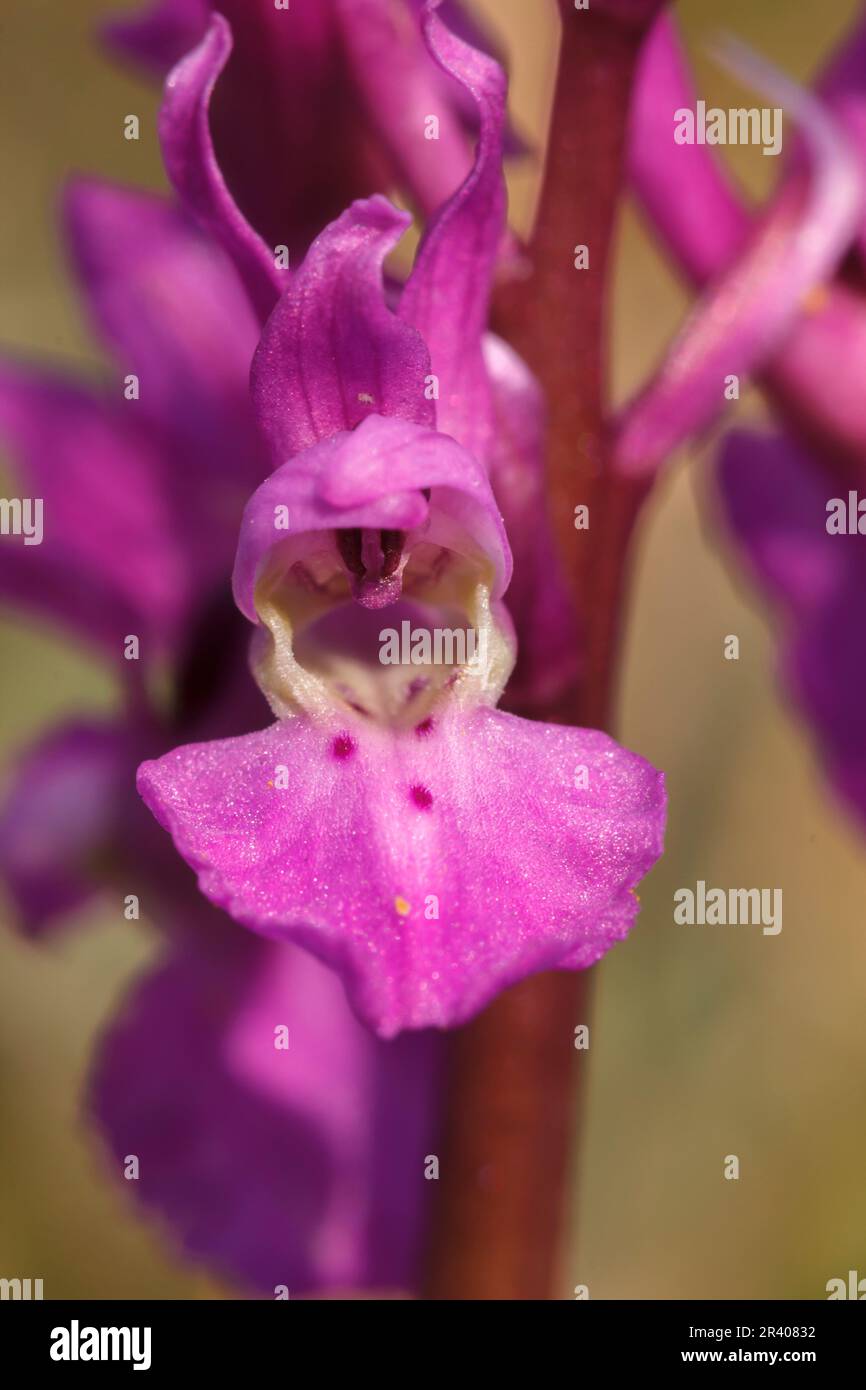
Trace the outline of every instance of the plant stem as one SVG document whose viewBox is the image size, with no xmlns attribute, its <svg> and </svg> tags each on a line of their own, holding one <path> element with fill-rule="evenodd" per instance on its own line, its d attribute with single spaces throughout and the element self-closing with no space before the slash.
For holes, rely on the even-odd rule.
<svg viewBox="0 0 866 1390">
<path fill-rule="evenodd" d="M 609 725 L 628 544 L 645 488 L 617 480 L 605 466 L 603 336 L 609 257 L 619 194 L 631 85 L 643 30 L 589 10 L 577 12 L 563 4 L 563 33 L 546 172 L 530 254 L 531 275 L 501 288 L 495 325 L 523 356 L 544 386 L 549 406 L 548 464 L 552 515 L 581 626 L 580 639 L 586 661 L 580 684 L 548 717 L 602 728 Z M 590 974 L 546 973 L 516 985 L 452 1038 L 449 1096 L 426 1295 L 435 1299 L 546 1299 L 555 1295 L 559 1239 L 571 1167 L 573 1103 L 587 1053 L 574 1049 L 574 1027 L 589 1020 Z M 574 530 L 574 507 L 582 502 L 590 506 L 590 528 Z M 590 269 L 574 269 L 574 246 L 589 247 Z"/>
</svg>

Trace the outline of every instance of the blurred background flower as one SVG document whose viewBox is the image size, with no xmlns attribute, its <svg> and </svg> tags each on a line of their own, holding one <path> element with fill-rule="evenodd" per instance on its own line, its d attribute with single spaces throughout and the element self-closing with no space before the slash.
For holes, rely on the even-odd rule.
<svg viewBox="0 0 866 1390">
<path fill-rule="evenodd" d="M 827 1279 L 864 1261 L 866 1202 L 861 1183 L 866 1083 L 861 982 L 866 954 L 858 910 L 866 884 L 862 838 L 829 793 L 801 726 L 782 703 L 773 677 L 774 641 L 766 615 L 723 540 L 707 478 L 714 448 L 677 457 L 642 525 L 621 686 L 620 739 L 667 772 L 672 810 L 666 857 L 643 889 L 640 927 L 598 971 L 579 1211 L 580 1241 L 563 1240 L 562 1294 L 585 1282 L 594 1297 L 821 1297 Z M 43 1276 L 50 1296 L 197 1296 L 219 1292 L 136 1217 L 79 1116 L 82 1078 L 96 1035 L 159 946 L 154 932 L 125 922 L 119 907 L 83 914 L 91 931 L 65 934 L 39 953 L 7 931 L 2 937 L 0 1217 L 0 1271 Z M 92 41 L 106 5 L 83 0 L 68 14 L 42 0 L 15 1 L 5 17 L 2 85 L 10 113 L 0 146 L 4 187 L 16 190 L 2 237 L 5 344 L 74 359 L 96 374 L 99 363 L 75 305 L 56 235 L 57 186 L 72 169 L 157 189 L 165 188 L 155 136 L 157 91 L 109 67 Z M 677 6 L 702 98 L 721 107 L 744 104 L 744 91 L 710 64 L 704 43 L 724 26 L 805 82 L 835 49 L 858 9 L 850 0 L 827 0 L 820 11 L 784 0 L 682 0 Z M 9 611 L 2 628 L 4 750 L 13 753 L 61 720 L 115 711 L 120 692 L 84 648 Z M 612 334 L 615 392 L 624 400 L 647 378 L 690 298 L 638 216 L 629 209 L 621 225 Z M 512 115 L 529 144 L 543 136 L 555 42 L 554 10 L 516 0 L 485 0 L 468 8 L 489 20 L 512 67 Z M 700 878 L 710 883 L 779 885 L 785 893 L 785 926 L 778 938 L 743 930 L 682 929 L 672 923 L 672 892 Z M 754 149 L 729 147 L 723 157 L 750 194 L 763 198 L 778 170 Z M 517 229 L 528 227 L 538 166 L 528 157 L 512 170 L 511 189 Z M 726 414 L 725 424 L 759 425 L 765 407 L 751 394 Z M 123 140 L 123 118 L 131 111 L 141 116 L 142 140 Z M 722 1180 L 723 1159 L 732 1152 L 741 1158 L 740 1182 Z M 723 659 L 727 634 L 740 637 L 740 661 Z M 43 82 L 32 82 L 36 52 Z"/>
</svg>

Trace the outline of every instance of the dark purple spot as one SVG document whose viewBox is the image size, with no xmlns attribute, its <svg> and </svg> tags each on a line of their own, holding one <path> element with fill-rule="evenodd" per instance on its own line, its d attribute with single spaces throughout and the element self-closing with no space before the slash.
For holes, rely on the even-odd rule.
<svg viewBox="0 0 866 1390">
<path fill-rule="evenodd" d="M 381 578 L 387 578 L 394 574 L 399 567 L 402 557 L 403 546 L 405 541 L 405 534 L 397 530 L 380 530 L 380 543 L 383 555 Z"/>
<path fill-rule="evenodd" d="M 362 532 L 359 528 L 337 530 L 336 534 L 338 550 L 349 572 L 359 577 L 366 575 L 362 555 Z"/>
<path fill-rule="evenodd" d="M 415 731 L 417 736 L 421 737 L 425 737 L 433 731 L 434 725 L 433 718 L 428 716 L 416 726 Z"/>
<path fill-rule="evenodd" d="M 432 807 L 433 799 L 431 792 L 424 786 L 420 784 L 414 784 L 411 789 L 411 797 L 418 809 L 423 810 L 428 810 Z"/>
<path fill-rule="evenodd" d="M 351 737 L 347 734 L 340 734 L 333 740 L 332 749 L 333 756 L 339 760 L 344 760 L 350 757 L 353 753 L 355 749 L 355 744 Z"/>
</svg>

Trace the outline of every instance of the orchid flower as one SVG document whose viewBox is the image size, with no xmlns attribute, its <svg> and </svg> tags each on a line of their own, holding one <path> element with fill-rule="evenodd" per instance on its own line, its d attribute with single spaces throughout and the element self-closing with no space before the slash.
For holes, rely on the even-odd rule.
<svg viewBox="0 0 866 1390">
<path fill-rule="evenodd" d="M 258 331 L 254 309 L 223 253 L 161 199 L 84 180 L 72 185 L 65 202 L 66 235 L 91 316 L 114 356 L 116 367 L 97 390 L 65 373 L 9 362 L 0 371 L 0 428 L 12 451 L 23 489 L 44 498 L 48 525 L 43 545 L 34 553 L 3 546 L 0 580 L 6 598 L 64 626 L 117 670 L 125 692 L 121 713 L 114 720 L 77 722 L 50 732 L 18 765 L 0 821 L 0 863 L 26 928 L 44 934 L 99 891 L 135 889 L 168 938 L 162 965 L 138 986 L 97 1054 L 90 1104 L 121 1162 L 132 1149 L 143 1161 L 135 1196 L 165 1217 L 186 1249 L 242 1284 L 271 1293 L 279 1282 L 295 1292 L 344 1287 L 414 1287 L 428 1194 L 422 1166 L 436 1120 L 440 1049 L 421 1036 L 387 1049 L 358 1028 L 332 975 L 300 952 L 227 932 L 224 919 L 197 896 L 187 872 L 134 793 L 134 766 L 175 739 L 255 727 L 265 708 L 238 660 L 240 619 L 227 604 L 229 574 L 243 500 L 264 472 L 246 398 L 248 370 Z M 270 1150 L 291 1173 L 296 1210 L 286 1208 L 282 1189 L 262 1187 L 251 1206 L 246 1175 Z M 175 698 L 169 711 L 151 696 L 164 671 L 171 672 Z M 291 1057 L 274 1050 L 274 1031 L 286 1018 L 292 1023 Z M 129 1048 L 152 1054 L 147 1076 L 128 1070 Z M 519 438 L 507 455 L 524 505 Z M 295 207 L 286 238 L 301 247 L 306 237 Z M 141 642 L 140 661 L 123 660 L 125 634 Z M 124 402 L 121 388 L 131 373 L 141 386 L 140 398 Z M 505 347 L 498 352 L 503 375 L 516 372 Z M 174 1046 L 154 1051 L 154 1039 L 167 1032 Z M 449 189 L 457 183 L 466 161 L 451 168 Z"/>
<path fill-rule="evenodd" d="M 384 1038 L 408 1028 L 449 1027 L 471 1016 L 508 984 L 544 968 L 586 968 L 625 935 L 638 910 L 633 889 L 661 851 L 665 796 L 659 773 L 600 733 L 522 720 L 495 710 L 514 662 L 514 631 L 502 602 L 513 563 L 487 470 L 496 415 L 484 347 L 486 308 L 504 221 L 501 157 L 505 88 L 499 65 L 449 32 L 430 6 L 425 12 L 424 31 L 436 60 L 469 90 L 479 105 L 481 135 L 473 171 L 429 226 L 395 314 L 387 305 L 380 267 L 409 221 L 381 196 L 354 204 L 318 237 L 267 322 L 251 371 L 254 411 L 276 468 L 245 509 L 234 573 L 235 601 L 256 628 L 252 669 L 278 720 L 262 733 L 181 748 L 140 768 L 139 789 L 197 874 L 204 895 L 271 941 L 296 941 L 340 972 L 358 1015 Z M 477 635 L 482 656 L 474 670 L 458 658 L 420 671 L 386 670 L 378 658 L 383 625 L 429 634 L 462 628 Z"/>
<path fill-rule="evenodd" d="M 387 1049 L 358 1027 L 333 976 L 298 950 L 252 941 L 207 905 L 134 792 L 135 766 L 183 731 L 190 738 L 252 726 L 265 712 L 247 674 L 226 582 L 244 496 L 261 474 L 245 388 L 257 328 L 231 264 L 180 214 L 155 197 L 85 181 L 73 185 L 66 199 L 66 229 L 88 306 L 120 365 L 99 391 L 68 376 L 5 363 L 0 374 L 0 428 L 17 464 L 22 488 L 44 497 L 47 521 L 43 545 L 26 553 L 4 545 L 0 575 L 4 598 L 62 624 L 121 675 L 126 698 L 114 720 L 80 720 L 52 731 L 20 761 L 0 817 L 0 866 L 25 928 L 44 935 L 99 892 L 116 903 L 132 891 L 165 935 L 162 960 L 133 990 L 96 1052 L 88 1104 L 113 1149 L 118 1173 L 131 1152 L 140 1160 L 140 1178 L 125 1189 L 164 1219 L 185 1250 L 240 1286 L 262 1292 L 416 1287 L 426 1208 L 423 1159 L 433 1143 L 440 1058 L 426 1035 Z M 167 711 L 149 693 L 160 667 L 172 672 L 175 696 Z M 121 385 L 127 367 L 141 377 L 141 399 L 121 405 Z M 127 633 L 140 640 L 139 662 L 122 657 Z M 288 1051 L 275 1048 L 275 1029 L 290 1028 Z M 145 1054 L 148 1067 L 130 1066 L 130 1058 Z"/>
<path fill-rule="evenodd" d="M 758 379 L 783 428 L 773 435 L 739 431 L 726 437 L 720 450 L 717 477 L 725 517 L 750 571 L 781 615 L 783 686 L 814 730 L 835 789 L 862 820 L 866 815 L 866 734 L 858 644 L 845 634 L 857 620 L 862 564 L 857 533 L 834 535 L 828 529 L 828 510 L 836 498 L 847 502 L 866 476 L 866 414 L 862 384 L 866 354 L 866 302 L 863 286 L 866 215 L 856 189 L 866 177 L 863 113 L 866 17 L 862 17 L 810 94 L 797 95 L 791 107 L 803 117 L 803 140 L 794 149 L 773 202 L 757 219 L 746 210 L 706 145 L 678 146 L 663 135 L 673 110 L 692 105 L 695 93 L 671 21 L 660 21 L 647 45 L 633 112 L 632 176 L 655 229 L 684 273 L 698 285 L 741 277 L 750 239 L 776 235 L 782 208 L 795 204 L 809 152 L 823 173 L 824 211 L 813 218 L 807 201 L 798 212 L 803 247 L 811 245 L 824 269 L 809 287 L 797 276 L 780 288 L 775 307 L 782 312 L 755 360 Z M 623 457 L 627 468 L 654 461 L 666 447 L 642 400 L 623 424 Z M 696 194 L 688 201 L 674 195 L 678 180 L 686 178 Z M 737 371 L 732 355 L 722 370 Z"/>
<path fill-rule="evenodd" d="M 161 964 L 137 986 L 100 1044 L 88 1100 L 119 1165 L 135 1152 L 141 1174 L 127 1190 L 166 1222 L 188 1252 L 251 1290 L 416 1287 L 428 1201 L 423 1165 L 437 1126 L 442 1041 L 424 1032 L 383 1044 L 351 1016 L 340 980 L 308 953 L 237 929 L 197 893 L 183 863 L 132 791 L 132 768 L 177 741 L 219 738 L 262 721 L 262 700 L 238 661 L 240 617 L 225 604 L 241 503 L 266 473 L 244 386 L 260 322 L 290 283 L 258 350 L 256 411 L 273 461 L 287 468 L 290 529 L 256 528 L 281 468 L 250 501 L 241 546 L 252 576 L 242 604 L 258 630 L 262 682 L 283 717 L 268 734 L 297 741 L 308 771 L 340 772 L 359 826 L 372 825 L 413 900 L 394 892 L 370 933 L 371 948 L 401 931 L 428 953 L 431 980 L 456 903 L 468 905 L 461 960 L 425 1004 L 425 960 L 404 971 L 398 989 L 372 975 L 368 1016 L 382 1032 L 464 1017 L 511 978 L 546 965 L 584 966 L 625 933 L 638 908 L 631 888 L 660 851 L 664 803 L 658 774 L 603 735 L 526 722 L 494 710 L 519 639 L 519 659 L 504 698 L 523 711 L 549 704 L 576 672 L 569 614 L 543 502 L 543 405 L 537 385 L 510 347 L 485 330 L 490 282 L 502 236 L 503 87 L 500 70 L 428 22 L 444 73 L 431 105 L 443 122 L 481 112 L 479 148 L 471 172 L 431 227 L 407 289 L 382 295 L 377 261 L 406 222 L 380 198 L 356 206 L 326 232 L 296 276 L 280 274 L 257 249 L 279 239 L 303 251 L 315 200 L 296 183 L 224 181 L 217 156 L 238 173 L 250 139 L 222 115 L 210 141 L 206 97 L 229 50 L 229 27 L 182 0 L 154 12 L 168 27 L 138 31 L 160 71 L 200 39 L 171 82 L 162 122 L 168 160 L 183 201 L 236 259 L 240 281 L 218 247 L 160 199 L 84 181 L 67 198 L 68 236 L 90 309 L 116 360 L 104 390 L 16 363 L 1 368 L 0 425 L 27 489 L 46 498 L 45 543 L 27 556 L 4 546 L 0 579 L 7 598 L 67 627 L 118 670 L 125 695 L 117 718 L 56 729 L 22 760 L 0 819 L 0 865 L 29 930 L 45 933 L 98 889 L 135 890 L 166 936 Z M 430 619 L 475 619 L 484 660 L 471 673 L 452 668 L 416 698 L 430 709 L 404 729 L 359 715 L 345 700 L 346 675 L 367 674 L 343 640 L 402 605 Z M 311 423 L 282 401 L 293 317 L 329 244 L 347 258 L 354 237 L 359 257 L 342 289 L 324 274 L 315 306 L 345 309 L 339 371 L 365 380 L 347 422 L 327 363 L 331 343 L 319 320 L 297 360 L 316 380 Z M 258 613 L 259 569 L 297 545 L 314 582 L 303 636 L 325 636 L 307 671 L 301 635 Z M 407 181 L 419 205 L 434 205 L 459 185 L 467 163 L 455 140 L 431 148 L 424 177 Z M 439 920 L 425 900 L 422 935 L 415 932 L 424 855 L 448 854 Z M 379 797 L 404 750 L 418 767 L 395 817 Z M 368 373 L 383 349 L 400 405 Z M 343 916 L 324 893 L 315 902 L 335 942 Z M 267 674 L 269 642 L 289 661 L 289 682 Z M 234 15 L 238 55 L 248 48 L 248 5 Z M 224 97 L 239 123 L 250 115 L 247 96 Z M 120 404 L 122 380 L 134 374 L 141 398 Z M 123 660 L 125 634 L 140 638 L 140 662 Z M 221 89 L 245 71 L 238 61 L 215 86 L 215 117 Z M 310 429 L 302 448 L 284 447 L 283 432 Z M 168 708 L 155 691 L 167 672 L 175 693 Z M 401 810 L 411 829 L 410 853 L 398 845 Z M 382 66 L 376 50 L 365 54 L 368 83 Z M 502 917 L 504 869 L 516 904 Z M 441 835 L 448 796 L 460 820 Z M 324 785 L 317 787 L 315 814 L 330 813 Z M 513 828 L 532 785 L 526 830 Z M 331 492 L 349 467 L 350 496 Z M 465 37 L 466 19 L 445 7 Z"/>
</svg>

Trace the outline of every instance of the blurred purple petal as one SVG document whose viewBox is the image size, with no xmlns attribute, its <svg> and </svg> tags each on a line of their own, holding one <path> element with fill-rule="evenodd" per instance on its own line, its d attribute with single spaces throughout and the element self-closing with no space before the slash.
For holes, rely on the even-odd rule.
<svg viewBox="0 0 866 1390">
<path fill-rule="evenodd" d="M 866 678 L 866 560 L 863 534 L 831 534 L 827 532 L 828 502 L 837 497 L 848 503 L 848 487 L 825 469 L 824 463 L 784 436 L 765 436 L 737 432 L 727 437 L 719 459 L 720 488 L 728 525 L 760 585 L 781 608 L 782 677 L 785 688 L 814 731 L 833 785 L 862 819 L 866 819 L 866 703 L 862 697 Z"/>
<path fill-rule="evenodd" d="M 450 1027 L 471 1017 L 505 987 L 538 970 L 588 967 L 625 935 L 639 907 L 632 890 L 662 851 L 664 795 L 661 775 L 601 733 L 525 721 L 484 707 L 449 707 L 421 733 L 411 729 L 400 735 L 369 720 L 336 712 L 327 720 L 285 719 L 258 735 L 179 749 L 141 768 L 138 787 L 198 876 L 203 893 L 244 924 L 270 938 L 296 941 L 341 972 L 353 1006 L 381 1036 L 391 1037 L 403 1028 Z M 289 779 L 280 790 L 273 784 L 278 766 Z"/>
<path fill-rule="evenodd" d="M 120 660 L 124 636 L 132 632 L 142 639 L 145 657 L 164 652 L 177 642 L 192 593 L 189 560 L 174 535 L 174 519 L 165 483 L 165 462 L 159 447 L 135 425 L 136 402 L 120 403 L 114 408 L 71 381 L 7 363 L 0 365 L 0 437 L 10 450 L 20 493 L 43 501 L 44 535 L 41 545 L 25 546 L 19 537 L 9 538 L 0 551 L 0 591 L 6 598 L 64 622 Z"/>
<path fill-rule="evenodd" d="M 306 954 L 286 947 L 257 944 L 235 932 L 203 949 L 180 952 L 138 986 L 104 1040 L 91 1087 L 91 1104 L 108 1137 L 120 1173 L 131 1154 L 139 1159 L 139 1178 L 128 1183 L 130 1194 L 168 1221 L 187 1252 L 268 1298 L 286 1285 L 290 1296 L 329 1290 L 412 1290 L 419 1282 L 419 1250 L 430 1189 L 423 1173 L 436 1119 L 439 1049 L 434 1036 L 414 1036 L 386 1046 L 366 1033 L 348 1011 L 339 980 Z M 276 1046 L 280 1028 L 288 1029 L 288 1048 Z"/>
<path fill-rule="evenodd" d="M 789 180 L 744 253 L 692 314 L 651 383 L 626 410 L 617 431 L 616 450 L 620 470 L 635 475 L 650 473 L 688 436 L 706 427 L 724 409 L 727 377 L 746 377 L 762 368 L 781 343 L 801 311 L 804 297 L 834 271 L 855 233 L 862 211 L 863 189 L 859 168 L 846 142 L 817 101 L 783 77 L 738 49 L 738 61 L 776 100 L 785 101 L 801 125 L 812 162 L 812 174 Z"/>
<path fill-rule="evenodd" d="M 0 812 L 0 873 L 25 931 L 35 935 L 43 933 L 61 917 L 78 908 L 97 891 L 111 845 L 119 806 L 129 798 L 130 778 L 140 751 L 122 724 L 71 724 L 57 729 L 24 754 L 14 769 Z"/>
<path fill-rule="evenodd" d="M 161 78 L 191 48 L 199 42 L 207 26 L 211 8 L 209 0 L 153 0 L 147 10 L 140 14 L 113 19 L 102 25 L 101 32 L 105 43 L 120 56 L 139 65 L 154 77 Z"/>
<path fill-rule="evenodd" d="M 455 109 L 459 90 L 439 74 L 427 51 L 417 18 L 407 16 L 404 7 L 377 0 L 339 0 L 337 5 L 348 55 L 360 97 L 395 170 L 398 179 L 425 212 L 432 212 L 448 199 L 469 169 L 471 160 L 464 129 Z M 432 117 L 437 123 L 435 139 L 425 132 Z M 421 12 L 424 4 L 413 4 L 409 8 Z"/>
<path fill-rule="evenodd" d="M 216 471 L 235 473 L 239 483 L 256 481 L 256 469 L 250 446 L 252 426 L 248 395 L 249 368 L 260 329 L 230 262 L 180 212 L 158 196 L 89 179 L 78 179 L 68 186 L 65 203 L 67 235 L 75 268 L 100 332 L 112 350 L 124 375 L 132 371 L 140 377 L 140 413 L 154 418 L 168 430 L 194 437 L 212 483 Z"/>
</svg>

